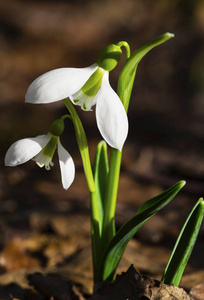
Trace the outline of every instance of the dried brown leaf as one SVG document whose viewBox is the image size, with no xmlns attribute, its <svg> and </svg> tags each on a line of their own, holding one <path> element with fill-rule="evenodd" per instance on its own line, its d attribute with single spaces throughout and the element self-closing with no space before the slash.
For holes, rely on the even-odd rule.
<svg viewBox="0 0 204 300">
<path fill-rule="evenodd" d="M 114 299 L 121 300 L 193 300 L 183 289 L 173 285 L 167 285 L 157 280 L 155 280 L 150 277 L 144 275 L 140 275 L 134 268 L 132 265 L 127 271 L 127 272 L 123 273 L 119 276 L 117 276 L 115 282 L 108 284 L 103 288 L 99 290 L 89 300 L 110 300 Z"/>
<path fill-rule="evenodd" d="M 203 300 L 204 298 L 204 282 L 202 282 L 191 289 L 190 294 L 193 298 L 193 299 L 198 300 Z"/>
</svg>

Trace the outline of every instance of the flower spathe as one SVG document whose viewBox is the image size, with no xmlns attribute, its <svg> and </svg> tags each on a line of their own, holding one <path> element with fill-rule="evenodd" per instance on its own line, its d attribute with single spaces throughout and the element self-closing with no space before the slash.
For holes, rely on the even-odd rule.
<svg viewBox="0 0 204 300">
<path fill-rule="evenodd" d="M 58 154 L 59 158 L 59 163 L 60 167 L 62 184 L 64 189 L 68 189 L 72 183 L 74 179 L 75 175 L 75 168 L 74 163 L 72 158 L 65 148 L 61 145 L 60 138 L 49 133 L 48 134 L 39 136 L 32 138 L 28 138 L 22 139 L 18 141 L 11 145 L 6 154 L 5 159 L 5 165 L 13 167 L 24 163 L 32 159 L 41 167 L 45 166 L 48 171 L 52 165 L 53 166 L 52 158 L 57 147 Z"/>
<path fill-rule="evenodd" d="M 42 75 L 33 81 L 29 87 L 26 94 L 26 102 L 33 103 L 50 103 L 68 98 L 76 105 L 80 105 L 82 109 L 87 111 L 91 110 L 92 106 L 96 104 L 96 119 L 98 128 L 105 141 L 112 147 L 121 150 L 128 134 L 128 119 L 123 105 L 119 97 L 111 87 L 109 81 L 109 72 L 101 67 L 97 64 L 94 64 L 86 68 L 61 68 L 50 71 Z"/>
</svg>

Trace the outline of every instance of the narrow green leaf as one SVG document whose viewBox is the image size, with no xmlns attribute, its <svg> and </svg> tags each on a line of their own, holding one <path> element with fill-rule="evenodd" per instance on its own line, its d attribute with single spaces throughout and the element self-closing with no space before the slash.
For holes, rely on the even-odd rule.
<svg viewBox="0 0 204 300">
<path fill-rule="evenodd" d="M 107 145 L 104 141 L 100 141 L 98 145 L 96 150 L 93 167 L 93 173 L 96 191 L 97 198 L 97 202 L 99 214 L 99 222 L 100 232 L 102 229 L 103 217 L 104 203 L 105 191 L 108 175 L 109 168 L 108 164 Z"/>
<path fill-rule="evenodd" d="M 131 219 L 124 224 L 116 234 L 108 246 L 102 259 L 101 264 L 100 270 L 100 274 L 96 274 L 96 279 L 99 281 L 97 282 L 107 280 L 112 281 L 114 277 L 115 271 L 121 258 L 124 251 L 127 245 L 130 240 L 147 220 L 172 200 L 179 191 L 185 184 L 185 181 L 180 181 L 162 193 L 158 196 L 152 199 L 147 201 L 149 203 L 145 209 L 141 209 L 141 212 Z"/>
<path fill-rule="evenodd" d="M 122 70 L 118 81 L 118 88 L 117 92 L 125 108 L 126 112 L 127 112 L 129 104 L 132 89 L 136 72 L 137 68 L 138 65 L 141 60 L 150 50 L 159 45 L 165 42 L 171 38 L 175 36 L 174 35 L 170 33 L 166 33 L 146 43 L 142 46 L 137 49 L 130 57 L 127 61 Z"/>
<path fill-rule="evenodd" d="M 162 280 L 165 284 L 173 284 L 178 286 L 187 263 L 191 254 L 198 235 L 199 230 L 203 219 L 204 209 L 204 201 L 202 197 L 197 202 L 193 208 L 186 221 L 182 229 L 176 242 L 170 258 L 166 267 L 165 271 L 163 275 Z"/>
</svg>

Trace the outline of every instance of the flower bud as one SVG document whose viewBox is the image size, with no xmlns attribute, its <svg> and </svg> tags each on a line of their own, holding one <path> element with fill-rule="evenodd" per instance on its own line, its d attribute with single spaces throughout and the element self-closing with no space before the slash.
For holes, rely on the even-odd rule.
<svg viewBox="0 0 204 300">
<path fill-rule="evenodd" d="M 120 46 L 113 44 L 111 44 L 103 49 L 101 53 L 99 55 L 97 61 L 98 66 L 109 72 L 110 71 L 111 71 L 115 68 L 119 61 L 121 57 L 122 53 Z"/>
</svg>

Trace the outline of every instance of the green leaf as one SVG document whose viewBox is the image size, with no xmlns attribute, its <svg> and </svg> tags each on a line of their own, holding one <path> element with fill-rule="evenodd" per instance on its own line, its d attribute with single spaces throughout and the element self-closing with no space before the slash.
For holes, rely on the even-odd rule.
<svg viewBox="0 0 204 300">
<path fill-rule="evenodd" d="M 125 108 L 126 112 L 127 112 L 129 104 L 132 89 L 135 77 L 136 72 L 138 65 L 141 60 L 150 50 L 159 45 L 165 42 L 171 38 L 175 36 L 174 35 L 170 33 L 166 33 L 146 43 L 142 46 L 137 49 L 130 57 L 127 61 L 122 70 L 118 81 L 118 88 L 117 92 Z"/>
<path fill-rule="evenodd" d="M 107 145 L 105 141 L 101 141 L 98 145 L 96 150 L 93 167 L 93 173 L 96 191 L 98 208 L 99 214 L 99 221 L 100 231 L 102 230 L 103 216 L 104 206 L 104 202 L 105 192 L 108 175 L 109 168 L 108 164 Z"/>
<path fill-rule="evenodd" d="M 159 195 L 149 200 L 144 204 L 142 206 L 139 211 L 141 211 L 137 215 L 125 223 L 116 234 L 108 246 L 103 256 L 99 270 L 100 270 L 100 274 L 96 274 L 97 282 L 107 280 L 112 281 L 114 277 L 114 274 L 120 260 L 125 249 L 127 245 L 130 240 L 147 220 L 172 200 L 179 191 L 185 184 L 185 181 L 180 181 Z"/>
<path fill-rule="evenodd" d="M 178 286 L 187 263 L 191 254 L 198 235 L 199 230 L 203 219 L 204 209 L 204 201 L 202 197 L 197 202 L 193 208 L 186 221 L 182 229 L 176 242 L 170 258 L 166 267 L 165 271 L 163 275 L 162 280 L 165 284 L 173 284 Z"/>
</svg>

